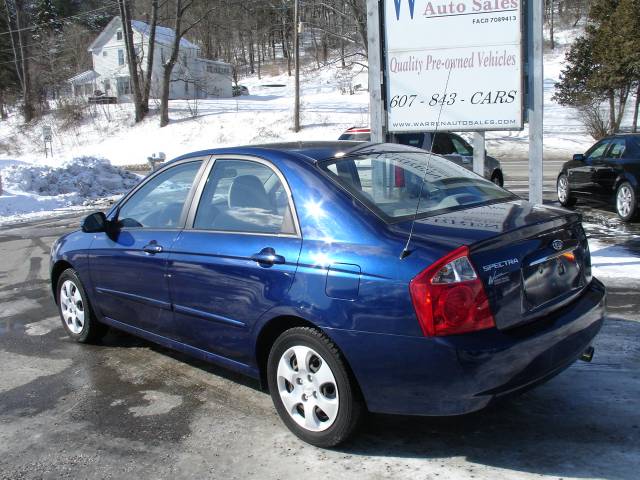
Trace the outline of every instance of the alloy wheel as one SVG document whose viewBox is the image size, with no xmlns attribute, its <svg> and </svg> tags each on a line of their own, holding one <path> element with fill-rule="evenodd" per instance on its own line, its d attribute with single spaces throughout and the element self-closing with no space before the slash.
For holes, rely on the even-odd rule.
<svg viewBox="0 0 640 480">
<path fill-rule="evenodd" d="M 631 211 L 632 207 L 633 195 L 631 189 L 628 185 L 622 185 L 619 189 L 617 195 L 616 202 L 617 210 L 620 216 L 624 218 L 628 217 Z"/>
<path fill-rule="evenodd" d="M 568 181 L 566 177 L 562 176 L 558 181 L 557 192 L 558 198 L 560 202 L 564 204 L 567 201 L 568 197 Z"/>
<path fill-rule="evenodd" d="M 60 291 L 60 301 L 62 316 L 66 325 L 73 334 L 80 334 L 84 328 L 85 320 L 85 311 L 83 299 L 77 286 L 72 280 L 67 280 L 63 282 Z"/>
</svg>

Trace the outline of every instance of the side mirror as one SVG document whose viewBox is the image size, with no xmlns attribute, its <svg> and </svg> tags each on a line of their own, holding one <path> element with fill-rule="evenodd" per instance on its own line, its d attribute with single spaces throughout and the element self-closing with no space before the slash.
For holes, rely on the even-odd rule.
<svg viewBox="0 0 640 480">
<path fill-rule="evenodd" d="M 95 212 L 86 217 L 81 224 L 81 228 L 83 232 L 88 233 L 106 232 L 107 228 L 108 221 L 105 214 L 102 212 Z"/>
<path fill-rule="evenodd" d="M 573 156 L 573 160 L 576 161 L 583 162 L 585 161 L 585 157 L 584 154 L 574 154 Z"/>
</svg>

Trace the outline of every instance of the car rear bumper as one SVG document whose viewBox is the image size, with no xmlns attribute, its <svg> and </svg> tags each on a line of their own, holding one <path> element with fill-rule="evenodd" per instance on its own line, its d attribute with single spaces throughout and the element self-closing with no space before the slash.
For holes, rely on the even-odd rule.
<svg viewBox="0 0 640 480">
<path fill-rule="evenodd" d="M 458 415 L 481 409 L 498 397 L 531 387 L 548 379 L 570 366 L 592 342 L 602 325 L 605 313 L 605 286 L 595 278 L 581 296 L 546 319 L 504 332 L 492 329 L 465 335 L 428 338 L 332 329 L 326 331 L 343 351 L 358 381 L 370 412 L 421 415 Z"/>
</svg>

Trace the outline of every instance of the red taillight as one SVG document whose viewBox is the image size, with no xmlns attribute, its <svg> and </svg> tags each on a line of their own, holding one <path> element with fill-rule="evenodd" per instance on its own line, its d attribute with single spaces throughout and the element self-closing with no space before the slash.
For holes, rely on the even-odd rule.
<svg viewBox="0 0 640 480">
<path fill-rule="evenodd" d="M 439 336 L 465 333 L 494 327 L 495 323 L 483 285 L 476 273 L 468 257 L 469 253 L 468 247 L 463 246 L 450 253 L 417 275 L 410 283 L 410 291 L 416 314 L 423 332 L 427 336 Z"/>
</svg>

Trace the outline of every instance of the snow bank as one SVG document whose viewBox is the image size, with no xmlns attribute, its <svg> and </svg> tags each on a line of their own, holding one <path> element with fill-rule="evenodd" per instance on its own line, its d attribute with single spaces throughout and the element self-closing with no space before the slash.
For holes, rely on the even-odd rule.
<svg viewBox="0 0 640 480">
<path fill-rule="evenodd" d="M 107 159 L 92 157 L 78 157 L 64 163 L 59 167 L 27 165 L 10 166 L 4 169 L 2 175 L 5 188 L 10 191 L 19 191 L 33 193 L 45 196 L 54 196 L 68 194 L 75 194 L 83 200 L 90 198 L 97 198 L 122 193 L 137 183 L 138 177 L 131 173 L 120 168 L 112 166 Z"/>
<path fill-rule="evenodd" d="M 28 164 L 11 165 L 1 170 L 4 191 L 0 198 L 0 224 L 4 224 L 25 218 L 30 218 L 58 213 L 63 208 L 87 206 L 99 199 L 120 195 L 134 186 L 140 180 L 138 176 L 120 168 L 112 166 L 107 159 L 86 156 L 75 158 L 56 167 Z"/>
</svg>

